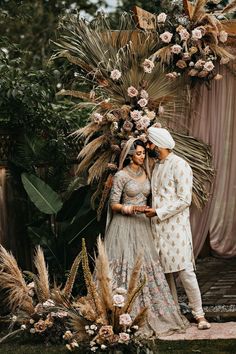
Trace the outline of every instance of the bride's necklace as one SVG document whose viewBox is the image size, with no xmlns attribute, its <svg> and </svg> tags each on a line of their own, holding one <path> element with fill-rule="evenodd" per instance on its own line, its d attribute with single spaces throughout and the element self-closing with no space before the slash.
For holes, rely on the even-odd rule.
<svg viewBox="0 0 236 354">
<path fill-rule="evenodd" d="M 135 178 L 139 177 L 143 174 L 143 170 L 140 166 L 137 170 L 138 171 L 135 171 L 128 165 L 127 164 L 126 168 L 128 172 L 131 176 Z"/>
</svg>

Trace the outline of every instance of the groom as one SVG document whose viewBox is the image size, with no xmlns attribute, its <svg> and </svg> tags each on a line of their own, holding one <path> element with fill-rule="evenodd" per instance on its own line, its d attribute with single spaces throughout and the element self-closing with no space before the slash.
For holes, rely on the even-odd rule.
<svg viewBox="0 0 236 354">
<path fill-rule="evenodd" d="M 165 128 L 150 127 L 148 130 L 148 138 L 147 149 L 157 152 L 159 161 L 155 165 L 152 176 L 152 207 L 145 210 L 147 217 L 152 218 L 152 224 L 158 243 L 161 264 L 169 280 L 172 278 L 172 273 L 178 273 L 188 298 L 192 313 L 198 324 L 198 329 L 207 329 L 211 327 L 209 323 L 205 320 L 202 304 L 200 291 L 194 270 L 194 260 L 192 244 L 192 238 L 189 217 L 189 207 L 191 203 L 192 195 L 192 181 L 193 177 L 191 168 L 187 162 L 172 152 L 175 143 L 170 133 Z"/>
</svg>

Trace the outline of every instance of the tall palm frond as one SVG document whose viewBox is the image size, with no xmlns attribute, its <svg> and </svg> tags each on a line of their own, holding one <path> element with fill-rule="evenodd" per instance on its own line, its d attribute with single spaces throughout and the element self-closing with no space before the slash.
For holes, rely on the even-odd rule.
<svg viewBox="0 0 236 354">
<path fill-rule="evenodd" d="M 6 290 L 7 294 L 6 297 L 6 301 L 12 311 L 15 311 L 18 307 L 30 314 L 34 313 L 34 308 L 33 304 L 32 299 L 29 294 L 29 290 L 23 276 L 22 272 L 18 266 L 17 262 L 13 255 L 9 252 L 2 246 L 0 246 L 0 268 L 1 266 L 0 275 L 0 288 Z"/>
</svg>

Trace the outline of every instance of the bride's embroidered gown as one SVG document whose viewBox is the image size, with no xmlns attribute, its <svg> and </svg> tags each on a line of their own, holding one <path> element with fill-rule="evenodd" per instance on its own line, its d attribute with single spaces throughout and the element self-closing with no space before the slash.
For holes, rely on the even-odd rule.
<svg viewBox="0 0 236 354">
<path fill-rule="evenodd" d="M 155 335 L 167 334 L 176 331 L 185 329 L 187 325 L 187 321 L 181 315 L 179 310 L 175 304 L 171 294 L 162 269 L 159 260 L 158 252 L 154 244 L 154 236 L 152 232 L 150 219 L 143 214 L 124 215 L 115 212 L 108 227 L 105 238 L 105 245 L 110 262 L 113 274 L 113 278 L 116 282 L 115 286 L 127 288 L 128 280 L 138 254 L 143 253 L 143 258 L 142 275 L 146 274 L 147 282 L 142 293 L 136 301 L 133 312 L 139 307 L 149 306 L 148 323 L 146 328 L 150 335 L 150 330 L 154 331 Z M 115 174 L 110 200 L 110 204 L 120 203 L 124 205 L 147 205 L 147 199 L 150 194 L 150 183 L 147 178 L 142 182 L 131 178 L 125 170 L 121 170 Z"/>
</svg>

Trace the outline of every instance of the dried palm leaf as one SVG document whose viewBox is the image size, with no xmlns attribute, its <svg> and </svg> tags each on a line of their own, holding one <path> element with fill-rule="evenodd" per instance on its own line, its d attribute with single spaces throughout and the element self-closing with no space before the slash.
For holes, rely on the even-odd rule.
<svg viewBox="0 0 236 354">
<path fill-rule="evenodd" d="M 49 299 L 50 297 L 50 290 L 49 279 L 48 270 L 45 261 L 44 254 L 40 246 L 39 245 L 36 249 L 36 253 L 34 259 L 34 263 L 38 273 L 38 286 L 40 287 L 42 296 L 42 300 L 45 301 Z"/>
<path fill-rule="evenodd" d="M 104 143 L 106 143 L 106 137 L 103 135 L 100 136 L 94 139 L 85 146 L 81 151 L 78 156 L 78 160 L 79 159 L 86 157 L 86 159 L 89 155 L 90 159 L 96 152 L 99 148 L 101 148 Z"/>
<path fill-rule="evenodd" d="M 106 313 L 103 312 L 103 309 L 100 298 L 97 291 L 96 284 L 94 283 L 92 275 L 89 266 L 88 257 L 86 248 L 85 241 L 86 240 L 82 239 L 82 264 L 85 282 L 88 293 L 88 295 L 91 299 L 93 303 L 93 307 L 95 311 L 98 318 L 102 318 L 106 324 Z"/>
<path fill-rule="evenodd" d="M 231 60 L 234 60 L 235 58 L 235 56 L 230 53 L 225 49 L 216 45 L 212 44 L 211 47 L 211 49 L 215 55 L 219 56 L 220 57 L 227 58 Z"/>
<path fill-rule="evenodd" d="M 209 192 L 210 186 L 214 177 L 214 170 L 212 167 L 212 157 L 210 147 L 206 144 L 191 136 L 180 134 L 172 131 L 172 134 L 176 143 L 175 150 L 174 148 L 176 154 L 184 158 L 190 165 L 193 171 L 193 201 L 196 206 L 200 209 L 202 209 L 209 196 Z"/>
<path fill-rule="evenodd" d="M 111 174 L 110 173 L 105 183 L 103 192 L 102 193 L 101 197 L 97 211 L 97 218 L 99 222 L 102 214 L 103 209 L 108 198 L 110 194 L 110 189 L 111 191 L 112 185 L 113 175 Z"/>
<path fill-rule="evenodd" d="M 144 277 L 140 283 L 133 291 L 130 295 L 128 292 L 127 300 L 124 307 L 123 308 L 123 312 L 126 313 L 130 313 L 132 309 L 132 307 L 137 297 L 138 297 L 145 285 L 147 280 L 145 275 Z"/>
<path fill-rule="evenodd" d="M 236 9 L 236 0 L 231 1 L 226 7 L 225 6 L 221 12 L 223 14 L 228 14 L 234 12 Z"/>
<path fill-rule="evenodd" d="M 76 277 L 79 265 L 80 265 L 82 259 L 82 255 L 80 252 L 75 259 L 72 265 L 68 275 L 67 278 L 66 283 L 62 292 L 63 292 L 63 295 L 68 299 L 70 298 L 73 287 Z"/>
<path fill-rule="evenodd" d="M 20 308 L 30 314 L 34 313 L 34 308 L 33 304 L 32 299 L 29 295 L 29 289 L 27 286 L 22 273 L 13 255 L 9 252 L 2 246 L 0 246 L 0 267 L 1 265 L 0 274 L 0 287 L 6 291 L 6 301 L 12 311 L 15 311 L 16 308 Z"/>
<path fill-rule="evenodd" d="M 105 247 L 99 236 L 97 244 L 98 248 L 98 255 L 96 259 L 95 267 L 96 271 L 96 278 L 98 282 L 99 294 L 101 298 L 102 305 L 104 306 L 104 310 L 105 312 L 112 311 L 113 309 L 112 291 L 111 290 L 112 286 L 111 285 L 111 274 L 109 266 L 109 262 Z"/>
<path fill-rule="evenodd" d="M 99 180 L 107 169 L 108 163 L 111 162 L 112 156 L 113 154 L 111 150 L 108 150 L 104 152 L 100 154 L 100 155 L 95 162 L 90 168 L 88 172 L 89 174 L 88 179 L 88 183 L 90 184 L 94 182 L 95 180 Z"/>
<path fill-rule="evenodd" d="M 145 308 L 142 308 L 138 314 L 134 319 L 132 323 L 132 326 L 138 326 L 139 328 L 143 326 L 145 323 L 148 313 L 148 307 L 143 307 Z"/>
<path fill-rule="evenodd" d="M 91 100 L 91 98 L 89 94 L 89 93 L 79 91 L 71 90 L 64 90 L 64 89 L 60 91 L 57 94 L 57 95 L 70 96 L 77 98 Z"/>
<path fill-rule="evenodd" d="M 139 280 L 142 264 L 142 256 L 140 255 L 136 258 L 135 263 L 130 276 L 128 289 L 128 293 L 133 293 L 133 292 L 137 287 Z"/>
<path fill-rule="evenodd" d="M 207 0 L 196 0 L 196 3 L 195 3 L 192 15 L 190 18 L 190 20 L 194 22 L 198 20 L 199 17 L 201 17 L 202 13 L 206 12 L 204 8 L 207 2 Z"/>
<path fill-rule="evenodd" d="M 166 63 L 166 64 L 170 64 L 172 56 L 171 47 L 171 45 L 168 45 L 159 49 L 153 54 L 151 55 L 150 59 L 154 61 L 158 58 L 160 60 L 161 64 Z"/>
</svg>

